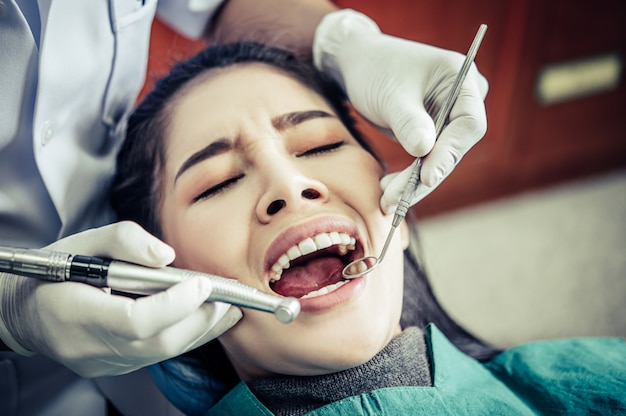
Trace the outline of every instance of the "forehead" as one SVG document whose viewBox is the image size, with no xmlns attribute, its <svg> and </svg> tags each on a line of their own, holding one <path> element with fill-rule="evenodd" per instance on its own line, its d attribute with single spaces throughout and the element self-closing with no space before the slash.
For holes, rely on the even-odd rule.
<svg viewBox="0 0 626 416">
<path fill-rule="evenodd" d="M 324 98 L 286 73 L 277 68 L 261 63 L 243 63 L 224 68 L 212 69 L 201 75 L 184 88 L 175 98 L 171 107 L 171 129 L 175 130 L 194 120 L 198 121 L 203 120 L 205 124 L 225 124 L 255 117 L 273 116 L 283 113 L 302 110 L 322 109 L 335 114 Z"/>
<path fill-rule="evenodd" d="M 243 144 L 253 141 L 258 142 L 270 138 L 279 138 L 271 121 L 281 115 L 301 111 L 319 110 L 332 114 L 336 114 L 325 99 L 312 90 L 281 70 L 263 63 L 247 63 L 207 71 L 181 90 L 170 105 L 169 118 L 165 139 L 166 165 L 173 168 L 181 164 L 185 158 L 203 148 L 209 143 L 223 137 L 233 138 Z"/>
</svg>

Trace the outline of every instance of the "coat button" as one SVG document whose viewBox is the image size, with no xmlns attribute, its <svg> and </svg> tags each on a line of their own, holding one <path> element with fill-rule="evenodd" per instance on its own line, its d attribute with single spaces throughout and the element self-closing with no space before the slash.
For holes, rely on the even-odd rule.
<svg viewBox="0 0 626 416">
<path fill-rule="evenodd" d="M 52 127 L 52 123 L 48 120 L 43 123 L 43 125 L 41 131 L 41 142 L 42 146 L 46 146 L 51 140 L 54 134 L 53 128 Z"/>
</svg>

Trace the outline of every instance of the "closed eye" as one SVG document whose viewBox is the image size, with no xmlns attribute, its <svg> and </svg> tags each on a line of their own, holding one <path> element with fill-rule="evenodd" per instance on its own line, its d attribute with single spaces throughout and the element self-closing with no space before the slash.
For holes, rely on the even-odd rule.
<svg viewBox="0 0 626 416">
<path fill-rule="evenodd" d="M 234 177 L 228 179 L 218 184 L 207 189 L 193 199 L 193 203 L 209 198 L 218 194 L 225 191 L 245 176 L 243 173 Z"/>
<path fill-rule="evenodd" d="M 334 151 L 341 147 L 344 143 L 344 141 L 340 141 L 338 142 L 332 143 L 317 147 L 314 148 L 297 155 L 297 157 L 303 157 L 315 155 L 323 153 L 326 153 Z"/>
</svg>

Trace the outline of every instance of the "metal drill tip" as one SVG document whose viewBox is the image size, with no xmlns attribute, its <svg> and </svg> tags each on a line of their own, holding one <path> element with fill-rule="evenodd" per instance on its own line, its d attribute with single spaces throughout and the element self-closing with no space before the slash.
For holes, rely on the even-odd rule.
<svg viewBox="0 0 626 416">
<path fill-rule="evenodd" d="M 285 298 L 276 308 L 273 312 L 277 320 L 281 322 L 286 324 L 292 322 L 298 315 L 300 311 L 301 306 L 298 300 L 294 298 Z"/>
</svg>

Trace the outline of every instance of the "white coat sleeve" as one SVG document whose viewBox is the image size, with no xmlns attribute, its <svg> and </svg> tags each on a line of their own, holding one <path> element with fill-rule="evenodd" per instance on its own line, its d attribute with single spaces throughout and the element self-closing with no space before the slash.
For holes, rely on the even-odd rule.
<svg viewBox="0 0 626 416">
<path fill-rule="evenodd" d="M 181 34 L 191 39 L 196 39 L 202 36 L 208 23 L 221 5 L 224 0 L 159 0 L 157 10 L 157 14 L 160 19 Z"/>
</svg>

